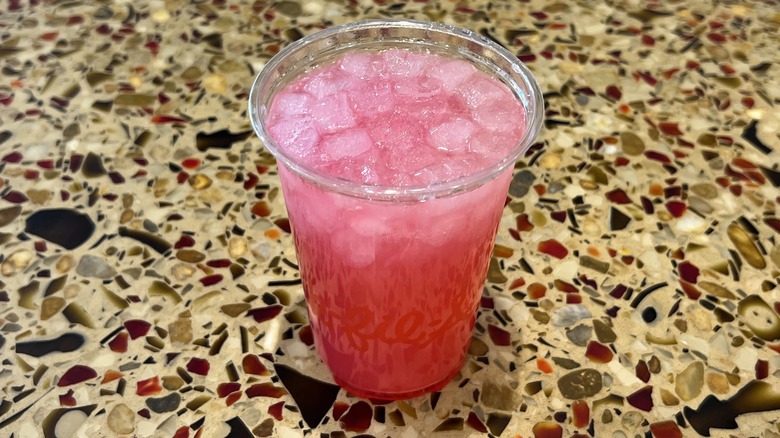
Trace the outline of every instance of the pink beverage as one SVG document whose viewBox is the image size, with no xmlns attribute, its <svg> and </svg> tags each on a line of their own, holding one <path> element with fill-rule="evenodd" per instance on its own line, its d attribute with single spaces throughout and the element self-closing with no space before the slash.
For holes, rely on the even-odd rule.
<svg viewBox="0 0 780 438">
<path fill-rule="evenodd" d="M 257 133 L 282 163 L 278 168 L 296 247 L 316 348 L 339 384 L 358 396 L 400 400 L 442 388 L 458 373 L 468 348 L 492 248 L 516 157 L 526 149 L 538 131 L 541 119 L 538 86 L 522 64 L 500 48 L 468 32 L 434 23 L 385 21 L 358 23 L 326 31 L 288 49 L 292 55 L 272 60 L 256 81 L 249 106 Z M 525 88 L 517 86 L 510 77 L 524 71 Z M 332 50 L 339 35 L 350 47 L 346 50 Z M 310 56 L 309 50 L 326 52 Z M 290 71 L 273 74 L 284 67 Z"/>
</svg>

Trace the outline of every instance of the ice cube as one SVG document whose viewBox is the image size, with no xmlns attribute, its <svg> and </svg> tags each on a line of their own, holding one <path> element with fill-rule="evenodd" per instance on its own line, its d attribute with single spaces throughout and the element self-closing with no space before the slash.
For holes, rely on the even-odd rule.
<svg viewBox="0 0 780 438">
<path fill-rule="evenodd" d="M 358 91 L 350 94 L 349 99 L 351 107 L 356 114 L 366 117 L 371 117 L 380 114 L 386 113 L 394 109 L 396 102 L 391 85 L 387 83 L 377 82 L 363 85 Z"/>
<path fill-rule="evenodd" d="M 313 102 L 312 96 L 306 93 L 296 92 L 290 92 L 284 91 L 276 96 L 272 106 L 271 113 L 279 116 L 284 117 L 308 114 Z"/>
<path fill-rule="evenodd" d="M 313 122 L 309 116 L 302 115 L 283 119 L 277 119 L 271 122 L 269 129 L 272 138 L 289 153 L 299 157 L 306 157 L 312 155 L 315 150 L 320 138 L 317 131 L 314 127 Z"/>
<path fill-rule="evenodd" d="M 487 100 L 473 109 L 473 115 L 475 120 L 483 127 L 489 130 L 509 134 L 518 130 L 525 122 L 524 114 L 522 110 L 519 102 L 510 95 L 505 95 L 500 98 Z"/>
<path fill-rule="evenodd" d="M 355 83 L 356 79 L 342 72 L 335 68 L 326 68 L 314 72 L 311 76 L 304 78 L 305 83 L 302 88 L 318 100 L 331 95 L 337 94 L 349 88 Z"/>
<path fill-rule="evenodd" d="M 470 121 L 466 119 L 462 119 L 458 118 L 444 123 L 430 130 L 428 138 L 431 145 L 437 149 L 451 152 L 462 151 L 467 148 L 469 138 L 475 131 L 475 125 Z"/>
<path fill-rule="evenodd" d="M 468 144 L 468 149 L 472 152 L 486 158 L 499 159 L 502 155 L 506 155 L 514 145 L 516 139 L 506 135 L 486 130 L 481 130 L 470 137 Z"/>
<path fill-rule="evenodd" d="M 456 89 L 456 94 L 460 95 L 466 105 L 471 108 L 476 108 L 492 100 L 497 100 L 509 94 L 509 90 L 502 87 L 502 86 L 487 78 L 477 78 L 477 79 L 463 83 Z"/>
<path fill-rule="evenodd" d="M 439 83 L 433 80 L 429 80 L 426 78 L 416 78 L 412 80 L 405 80 L 397 82 L 394 88 L 396 96 L 400 98 L 406 99 L 406 101 L 419 102 L 425 101 L 437 95 L 440 91 L 441 87 Z"/>
<path fill-rule="evenodd" d="M 311 109 L 311 114 L 315 124 L 320 133 L 327 134 L 331 133 L 355 126 L 356 122 L 354 115 L 352 111 L 346 94 L 341 94 L 325 98 L 317 102 Z"/>
<path fill-rule="evenodd" d="M 402 112 L 398 112 L 385 117 L 376 117 L 368 125 L 369 133 L 379 148 L 384 149 L 392 148 L 406 153 L 423 140 L 424 132 L 419 121 L 412 119 Z"/>
<path fill-rule="evenodd" d="M 476 72 L 476 68 L 468 62 L 460 60 L 446 60 L 448 61 L 437 62 L 430 65 L 424 73 L 424 75 L 440 83 L 445 88 L 453 90 L 465 82 Z"/>
<path fill-rule="evenodd" d="M 381 67 L 382 63 L 382 59 L 377 55 L 365 52 L 350 52 L 343 55 L 339 62 L 339 68 L 343 71 L 363 79 L 369 78 L 376 75 Z"/>
<path fill-rule="evenodd" d="M 350 229 L 341 229 L 332 233 L 331 242 L 334 252 L 333 256 L 350 264 L 358 268 L 366 267 L 372 264 L 376 257 L 375 239 L 367 238 L 357 238 L 356 234 Z"/>
<path fill-rule="evenodd" d="M 352 129 L 332 135 L 324 140 L 321 145 L 322 153 L 331 161 L 336 161 L 358 156 L 370 150 L 373 145 L 373 141 L 367 132 L 363 129 Z"/>
<path fill-rule="evenodd" d="M 383 71 L 385 75 L 397 78 L 408 78 L 419 75 L 430 61 L 423 55 L 400 49 L 390 49 L 382 53 L 384 63 L 384 67 Z"/>
</svg>

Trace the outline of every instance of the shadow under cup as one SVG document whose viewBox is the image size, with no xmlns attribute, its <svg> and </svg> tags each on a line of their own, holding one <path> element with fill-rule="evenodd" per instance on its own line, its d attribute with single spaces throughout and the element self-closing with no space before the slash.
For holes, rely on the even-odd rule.
<svg viewBox="0 0 780 438">
<path fill-rule="evenodd" d="M 529 147 L 540 130 L 543 117 L 542 93 L 531 73 L 516 57 L 497 44 L 470 31 L 438 23 L 398 20 L 371 20 L 335 27 L 298 40 L 274 57 L 258 75 L 251 90 L 249 108 L 252 125 L 267 149 L 276 156 L 283 192 L 291 225 L 317 351 L 332 373 L 336 382 L 354 395 L 382 399 L 405 399 L 440 389 L 459 372 L 470 342 L 478 306 L 515 161 Z M 503 158 L 462 178 L 424 186 L 390 186 L 368 185 L 325 174 L 309 167 L 277 145 L 268 132 L 265 120 L 276 93 L 310 68 L 352 50 L 379 50 L 398 47 L 422 50 L 466 60 L 508 86 L 524 108 L 526 131 L 516 146 Z"/>
</svg>

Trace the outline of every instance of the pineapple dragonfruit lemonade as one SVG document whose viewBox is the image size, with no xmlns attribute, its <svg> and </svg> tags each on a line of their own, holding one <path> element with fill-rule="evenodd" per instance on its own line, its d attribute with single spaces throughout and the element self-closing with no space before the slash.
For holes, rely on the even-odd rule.
<svg viewBox="0 0 780 438">
<path fill-rule="evenodd" d="M 515 160 L 529 147 L 540 129 L 543 112 L 541 92 L 531 73 L 516 57 L 498 45 L 474 33 L 438 23 L 387 20 L 359 22 L 325 30 L 295 42 L 273 58 L 256 78 L 249 100 L 250 119 L 263 144 L 276 156 L 316 347 L 337 383 L 355 395 L 381 399 L 404 399 L 442 388 L 458 373 L 468 348 L 493 246 Z"/>
</svg>

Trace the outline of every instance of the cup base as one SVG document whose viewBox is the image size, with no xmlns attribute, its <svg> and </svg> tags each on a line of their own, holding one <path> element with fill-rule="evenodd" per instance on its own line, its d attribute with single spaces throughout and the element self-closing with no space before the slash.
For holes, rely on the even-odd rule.
<svg viewBox="0 0 780 438">
<path fill-rule="evenodd" d="M 337 384 L 351 394 L 362 398 L 388 401 L 403 400 L 414 398 L 426 394 L 440 390 L 452 381 L 454 377 L 458 374 L 462 366 L 462 362 L 454 370 L 443 379 L 435 383 L 416 390 L 393 393 L 383 392 L 378 392 L 370 390 L 366 390 L 355 387 L 343 381 L 334 375 L 333 377 L 336 384 Z"/>
</svg>

